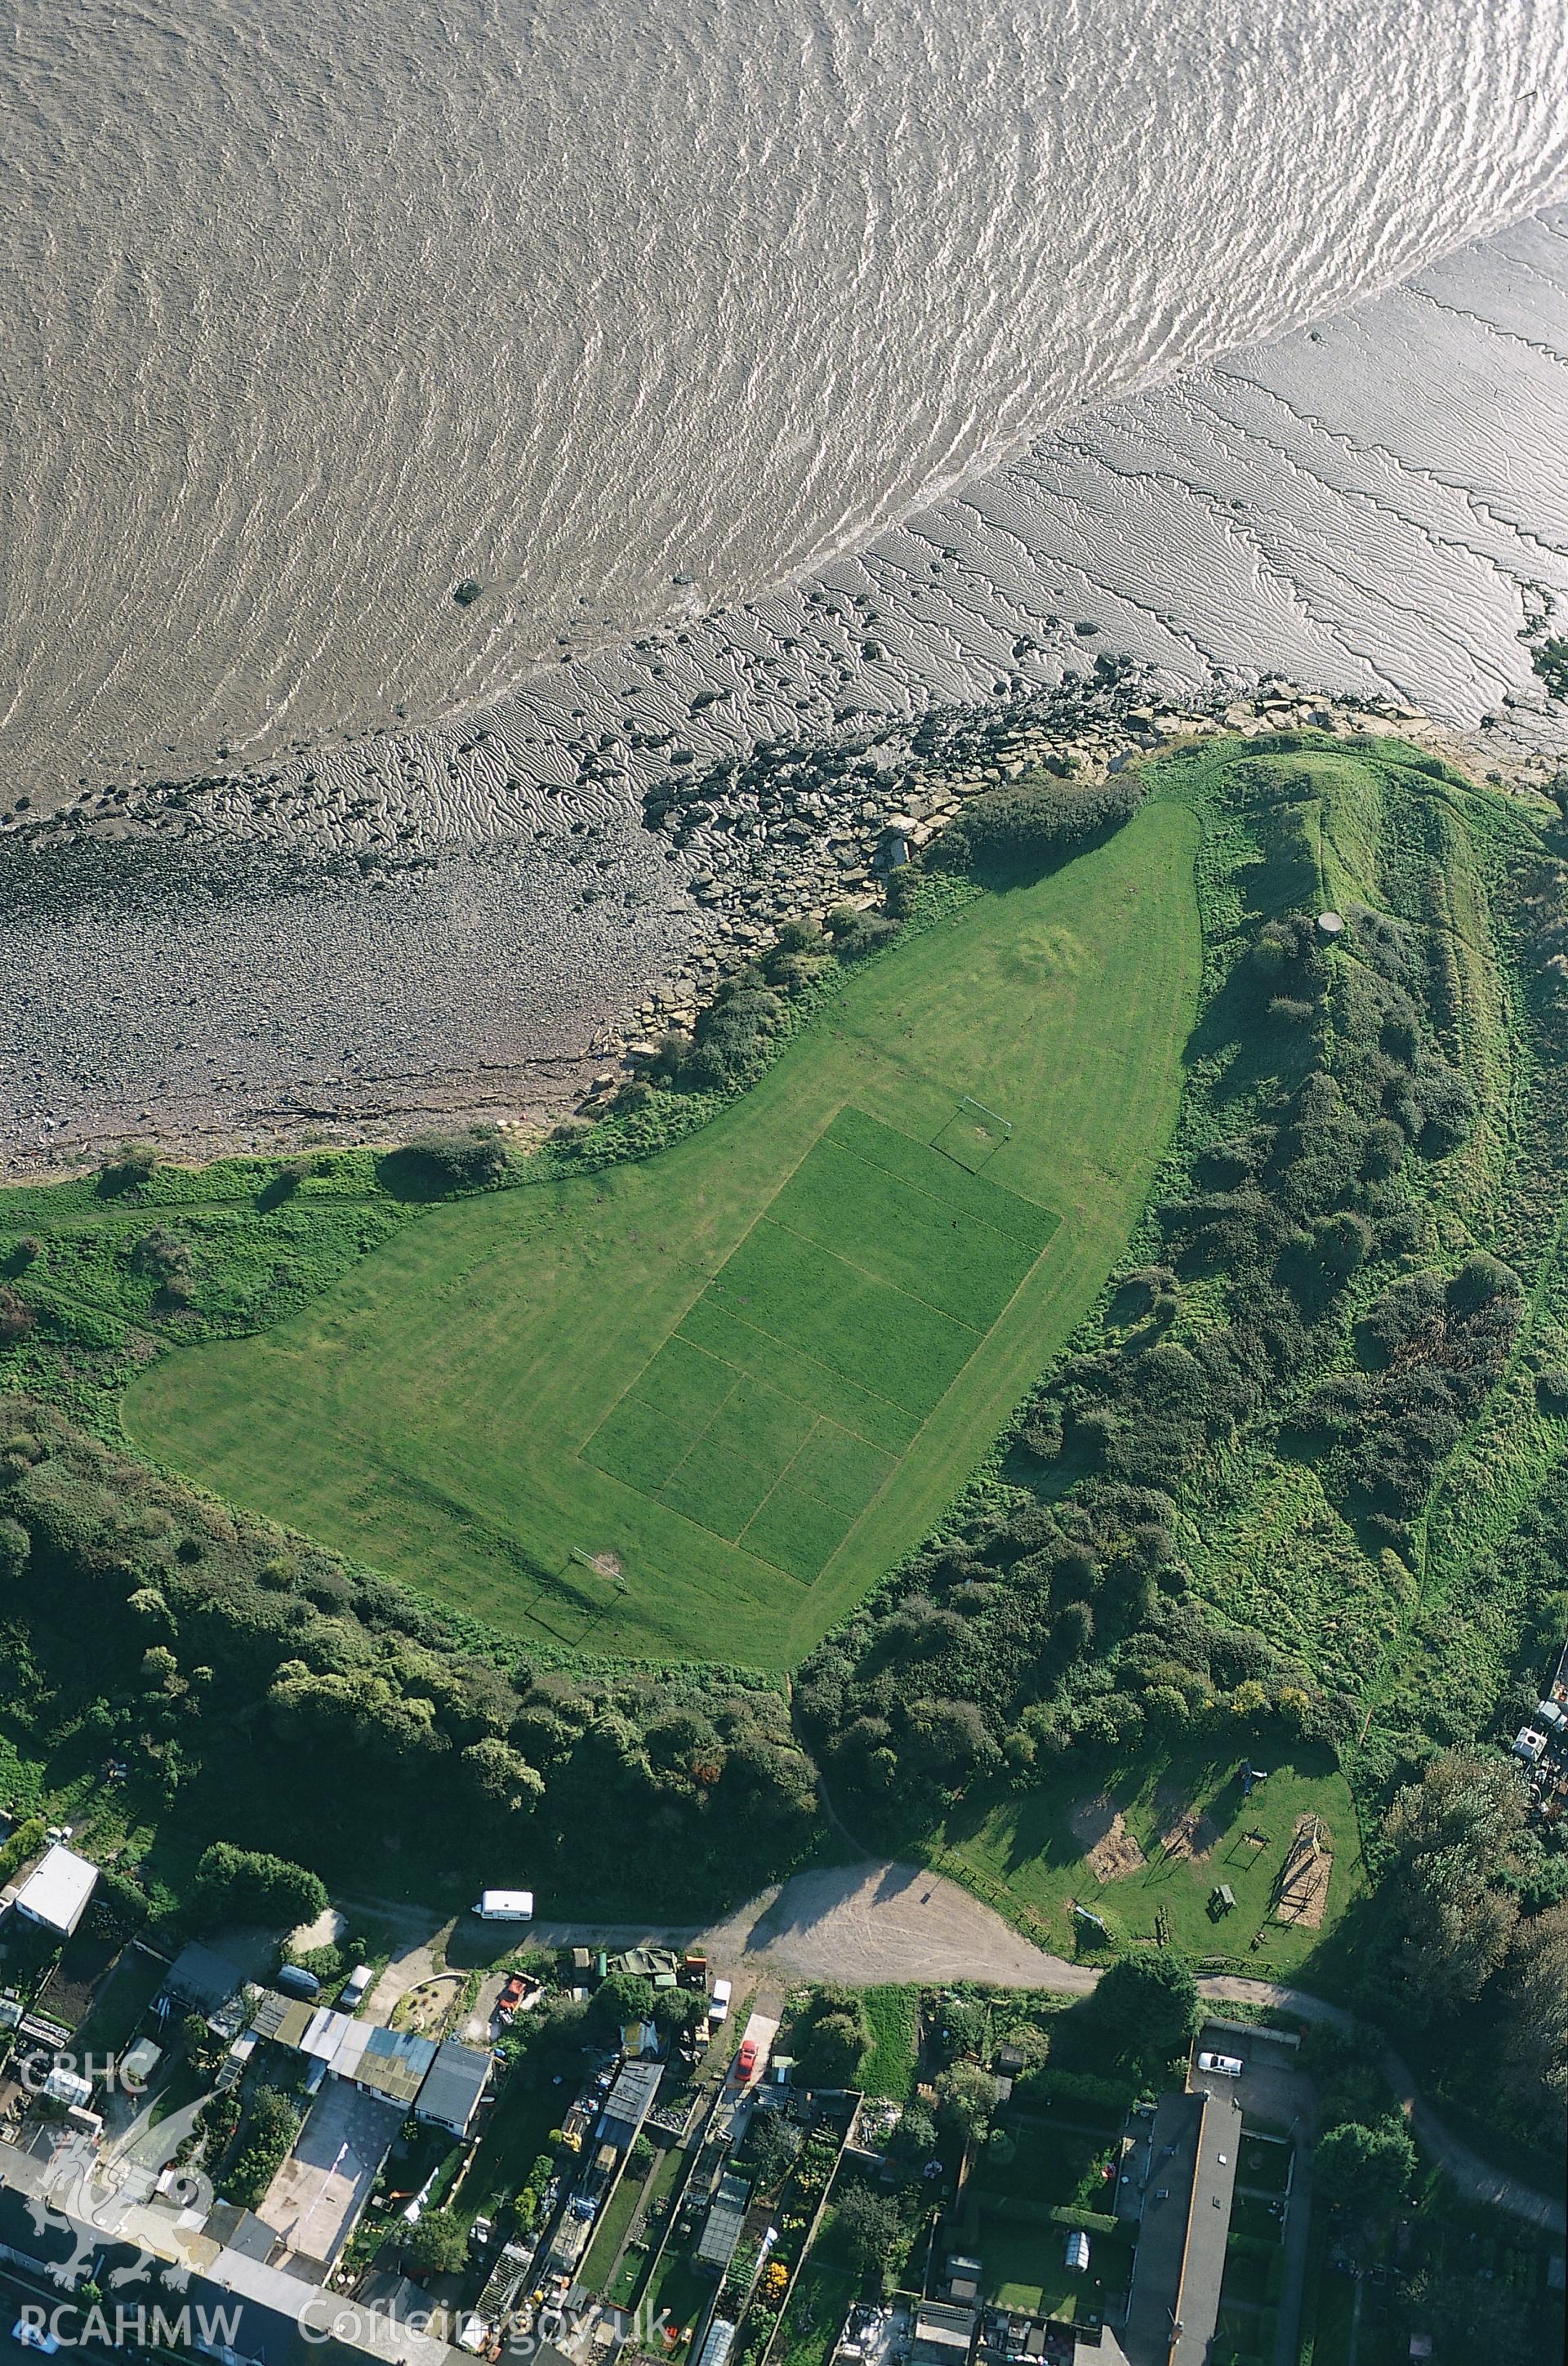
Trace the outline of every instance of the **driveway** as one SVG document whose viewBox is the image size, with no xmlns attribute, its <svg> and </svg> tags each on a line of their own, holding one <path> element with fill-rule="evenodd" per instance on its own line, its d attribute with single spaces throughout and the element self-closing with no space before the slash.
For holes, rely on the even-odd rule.
<svg viewBox="0 0 1568 2366">
<path fill-rule="evenodd" d="M 255 2214 L 285 2239 L 290 2253 L 326 2266 L 334 2261 L 367 2200 L 377 2175 L 401 2127 L 404 2114 L 400 2105 L 366 2094 L 344 2080 L 331 2079 L 312 2105 L 296 2144 L 276 2172 Z"/>
<path fill-rule="evenodd" d="M 1519 2180 L 1493 2167 L 1450 2132 L 1418 2093 L 1411 2069 L 1394 2049 L 1384 2046 L 1381 2066 L 1422 2148 L 1439 2165 L 1465 2199 L 1495 2207 L 1559 2235 L 1568 2232 L 1568 2210 L 1558 2197 L 1541 2194 Z M 1302 2020 L 1349 2031 L 1358 2026 L 1354 2017 L 1343 2008 L 1280 1983 L 1229 1976 L 1200 1977 L 1199 1989 L 1208 2002 L 1233 2000 L 1276 2006 Z"/>
</svg>

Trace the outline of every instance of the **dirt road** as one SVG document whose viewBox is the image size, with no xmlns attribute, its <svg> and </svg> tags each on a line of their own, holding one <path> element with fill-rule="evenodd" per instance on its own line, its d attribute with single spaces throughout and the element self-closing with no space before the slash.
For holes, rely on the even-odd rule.
<svg viewBox="0 0 1568 2366">
<path fill-rule="evenodd" d="M 1098 1970 L 1033 1947 L 990 1909 L 951 1882 L 908 1865 L 872 1862 L 806 1872 L 703 1934 L 711 1960 L 732 1972 L 759 1972 L 863 1985 L 966 1979 L 998 1987 L 1036 1987 L 1065 1994 L 1088 1994 L 1099 1979 Z M 1462 2194 L 1561 2234 L 1568 2221 L 1562 2203 L 1492 2167 L 1450 2133 L 1420 2097 L 1407 2065 L 1390 2048 L 1382 2065 L 1420 2143 Z M 1350 2030 L 1355 2021 L 1344 2009 L 1278 1982 L 1225 1975 L 1200 1976 L 1198 1986 L 1205 2002 L 1273 2005 L 1301 2019 Z"/>
<path fill-rule="evenodd" d="M 1094 1970 L 1037 1949 L 1019 1935 L 1002 1918 L 955 1884 L 915 1866 L 871 1861 L 852 1866 L 813 1869 L 768 1892 L 704 1935 L 710 1957 L 728 1967 L 770 1966 L 802 1978 L 834 1979 L 855 1985 L 964 1978 L 1000 1987 L 1042 1987 L 1066 1993 L 1088 1993 L 1096 1982 Z"/>
<path fill-rule="evenodd" d="M 1037 1949 L 962 1887 L 917 1866 L 870 1859 L 845 1866 L 811 1869 L 764 1893 L 714 1926 L 536 1922 L 526 1930 L 529 1943 L 550 1947 L 587 1944 L 616 1950 L 637 1944 L 704 1945 L 714 1968 L 749 1985 L 760 1980 L 781 1991 L 793 1980 L 837 1980 L 852 1986 L 966 1979 L 1002 1988 L 1041 1988 L 1061 1994 L 1088 1995 L 1100 1976 L 1096 1968 Z M 1390 2049 L 1382 2065 L 1420 2143 L 1463 2195 L 1561 2234 L 1568 2223 L 1562 2203 L 1490 2166 L 1447 2130 L 1417 2093 L 1409 2067 Z M 1205 2002 L 1274 2005 L 1303 2020 L 1350 2029 L 1355 2022 L 1343 2009 L 1279 1982 L 1216 1974 L 1198 1978 Z M 382 2009 L 434 1967 L 439 1952 L 434 1925 L 408 1917 L 401 1949 L 378 1983 L 374 2002 Z"/>
</svg>

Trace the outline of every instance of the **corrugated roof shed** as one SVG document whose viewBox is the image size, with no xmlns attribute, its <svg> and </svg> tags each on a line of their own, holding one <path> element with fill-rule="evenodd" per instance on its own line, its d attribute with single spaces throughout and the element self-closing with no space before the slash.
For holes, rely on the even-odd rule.
<svg viewBox="0 0 1568 2366">
<path fill-rule="evenodd" d="M 412 2106 L 438 2051 L 434 2041 L 413 2033 L 370 2027 L 366 2030 L 366 2045 L 356 2067 L 348 2074 L 360 2085 L 398 2102 Z M 357 2030 L 366 2024 L 350 2023 Z"/>
<path fill-rule="evenodd" d="M 635 2140 L 653 2103 L 662 2075 L 661 2066 L 656 2061 L 635 2061 L 625 2064 L 608 2095 L 597 2133 L 600 2139 L 626 2151 Z"/>
<path fill-rule="evenodd" d="M 290 2041 L 310 2057 L 321 2061 L 339 2077 L 350 2079 L 359 2079 L 361 2059 L 375 2027 L 331 2008 L 300 2006 L 294 2009 L 307 2016 L 299 2034 Z M 291 2031 L 296 2024 L 291 2019 L 287 2025 Z"/>
<path fill-rule="evenodd" d="M 254 2011 L 252 2026 L 257 2037 L 296 2046 L 309 2019 L 309 2009 L 272 1989 L 262 1990 Z"/>
<path fill-rule="evenodd" d="M 916 2311 L 910 2356 L 918 2366 L 937 2366 L 937 2362 L 966 2357 L 979 2320 L 976 2308 L 925 2302 Z"/>
<path fill-rule="evenodd" d="M 387 2030 L 329 2008 L 287 1999 L 275 1990 L 264 1991 L 254 2019 L 255 2033 L 325 2064 L 333 2072 L 393 2101 L 412 2106 L 438 2054 L 437 2042 L 415 2033 Z"/>
<path fill-rule="evenodd" d="M 246 1983 L 242 1969 L 223 1954 L 194 1941 L 181 1950 L 166 1976 L 162 1992 L 207 2015 L 215 2012 L 237 1995 Z"/>
</svg>

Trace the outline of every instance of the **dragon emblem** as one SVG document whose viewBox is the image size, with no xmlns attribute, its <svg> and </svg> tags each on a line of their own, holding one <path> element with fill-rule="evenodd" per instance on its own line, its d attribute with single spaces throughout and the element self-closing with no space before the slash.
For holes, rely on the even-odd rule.
<svg viewBox="0 0 1568 2366">
<path fill-rule="evenodd" d="M 156 2274 L 164 2290 L 180 2293 L 188 2288 L 192 2270 L 187 2262 L 162 2260 L 136 2236 L 127 2233 L 120 2225 L 104 2223 L 105 2205 L 112 2201 L 118 2204 L 112 2217 L 123 2220 L 130 2204 L 101 2174 L 101 2165 L 90 2139 L 74 2135 L 62 2142 L 52 2156 L 42 2191 L 28 2198 L 27 2208 L 39 2236 L 65 2231 L 72 2236 L 70 2256 L 47 2264 L 45 2273 L 65 2291 L 74 2291 L 85 2280 L 95 2254 L 105 2242 L 136 2243 L 136 2259 L 111 2269 L 106 2280 L 109 2290 L 119 2291 L 145 2284 Z M 197 2170 L 179 2171 L 173 2198 L 181 2211 L 195 2210 L 204 2215 L 214 2199 L 211 2185 Z"/>
</svg>

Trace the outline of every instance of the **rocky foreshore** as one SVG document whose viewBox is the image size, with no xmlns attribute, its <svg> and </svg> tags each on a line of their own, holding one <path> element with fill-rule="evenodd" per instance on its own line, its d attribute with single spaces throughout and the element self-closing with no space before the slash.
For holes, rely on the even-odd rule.
<svg viewBox="0 0 1568 2366">
<path fill-rule="evenodd" d="M 537 1123 L 603 1098 L 671 1031 L 686 1031 L 719 977 L 771 941 L 783 919 L 881 898 L 887 876 L 970 796 L 1037 765 L 1090 783 L 1181 736 L 1311 727 L 1337 733 L 1394 727 L 1472 763 L 1485 757 L 1393 700 L 1320 699 L 1272 679 L 1247 695 L 1178 699 L 1155 677 L 1107 654 L 1050 688 L 916 715 L 848 717 L 830 737 L 771 738 L 737 748 L 710 734 L 705 760 L 664 732 L 637 748 L 608 732 L 579 740 L 567 778 L 529 778 L 500 735 L 480 732 L 447 762 L 438 795 L 410 756 L 395 793 L 382 777 L 355 794 L 302 769 L 101 792 L 46 817 L 22 809 L 0 833 L 0 951 L 12 990 L 0 1091 L 0 1164 L 12 1174 L 58 1172 L 134 1133 L 185 1154 L 392 1137 L 458 1114 Z M 1527 751 L 1509 760 L 1518 783 L 1551 786 L 1556 761 Z"/>
<path fill-rule="evenodd" d="M 1112 661 L 1089 679 L 1001 709 L 940 709 L 911 729 L 814 744 L 761 742 L 745 762 L 725 761 L 694 779 L 672 773 L 644 794 L 645 826 L 694 864 L 685 884 L 711 924 L 683 976 L 632 1010 L 622 1042 L 627 1065 L 652 1055 L 659 1035 L 688 1029 L 720 977 L 768 945 L 784 918 L 822 915 L 840 902 L 880 902 L 890 872 L 917 853 L 971 797 L 1042 767 L 1090 786 L 1173 741 L 1231 733 L 1250 737 L 1305 727 L 1344 737 L 1393 729 L 1475 770 L 1482 753 L 1398 701 L 1325 699 L 1273 678 L 1247 699 L 1161 700 L 1145 675 Z M 1515 752 L 1507 772 L 1490 768 L 1496 785 L 1545 794 L 1568 774 L 1552 756 Z M 619 1080 L 608 1068 L 594 1080 L 602 1091 Z"/>
</svg>

